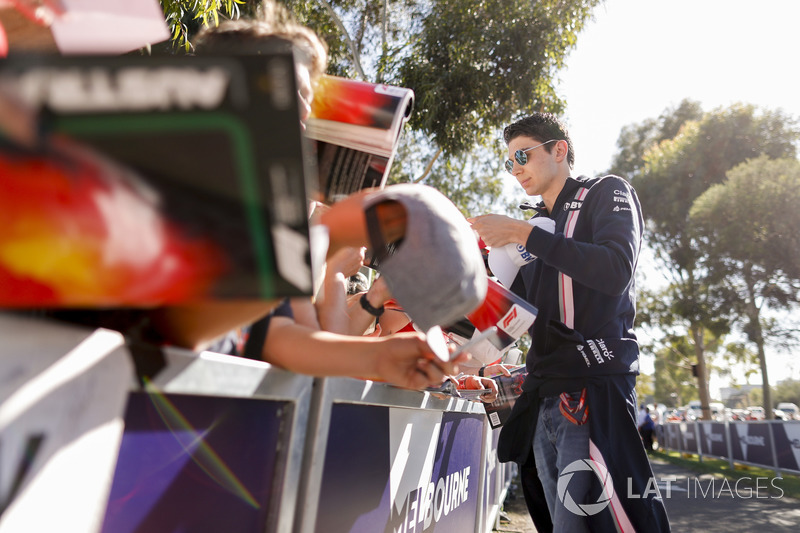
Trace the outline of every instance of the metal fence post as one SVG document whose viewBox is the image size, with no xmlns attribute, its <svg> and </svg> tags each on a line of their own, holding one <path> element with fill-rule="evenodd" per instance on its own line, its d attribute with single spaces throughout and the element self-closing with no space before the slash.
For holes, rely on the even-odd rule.
<svg viewBox="0 0 800 533">
<path fill-rule="evenodd" d="M 735 468 L 734 467 L 734 463 L 732 449 L 732 445 L 731 424 L 729 420 L 725 420 L 724 425 L 725 423 L 725 427 L 727 454 L 728 458 L 731 469 Z"/>
</svg>

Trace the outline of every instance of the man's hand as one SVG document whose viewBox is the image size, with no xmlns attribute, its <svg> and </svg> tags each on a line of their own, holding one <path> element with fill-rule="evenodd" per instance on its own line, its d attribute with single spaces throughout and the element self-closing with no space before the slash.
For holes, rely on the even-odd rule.
<svg viewBox="0 0 800 533">
<path fill-rule="evenodd" d="M 484 366 L 484 376 L 489 377 L 503 374 L 505 376 L 510 377 L 511 371 L 525 365 L 517 365 L 495 364 Z"/>
<path fill-rule="evenodd" d="M 366 249 L 362 247 L 361 248 L 353 247 L 346 247 L 340 249 L 327 259 L 326 266 L 326 274 L 333 275 L 338 272 L 342 274 L 347 278 L 355 274 L 364 263 Z"/>
<path fill-rule="evenodd" d="M 467 219 L 474 229 L 480 236 L 488 247 L 499 247 L 511 243 L 525 244 L 532 228 L 527 222 L 509 217 L 504 215 L 490 214 L 473 217 Z"/>
<path fill-rule="evenodd" d="M 457 373 L 457 363 L 463 359 L 460 355 L 455 361 L 445 362 L 438 359 L 430 349 L 425 339 L 425 335 L 418 332 L 412 333 L 408 332 L 380 338 L 382 345 L 380 352 L 377 356 L 377 372 L 382 379 L 398 387 L 421 390 L 427 387 L 440 386 L 446 375 Z"/>
<path fill-rule="evenodd" d="M 490 390 L 480 397 L 481 401 L 488 403 L 492 403 L 497 399 L 498 393 L 497 385 L 493 379 L 489 378 L 472 375 L 468 375 L 463 377 L 459 384 L 459 389 L 472 390 L 481 389 L 485 388 Z"/>
</svg>

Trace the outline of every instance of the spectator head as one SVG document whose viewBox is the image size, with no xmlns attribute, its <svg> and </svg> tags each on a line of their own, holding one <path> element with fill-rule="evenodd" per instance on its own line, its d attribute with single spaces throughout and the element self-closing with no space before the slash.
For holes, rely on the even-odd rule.
<svg viewBox="0 0 800 533">
<path fill-rule="evenodd" d="M 293 43 L 297 65 L 298 89 L 301 99 L 301 111 L 303 120 L 307 118 L 317 83 L 327 68 L 327 46 L 314 31 L 299 23 L 285 7 L 270 0 L 266 0 L 261 8 L 258 18 L 247 19 L 227 20 L 214 27 L 206 27 L 198 33 L 192 43 L 196 54 L 214 53 L 231 54 L 258 51 L 259 45 L 265 45 L 275 39 L 282 39 Z"/>
</svg>

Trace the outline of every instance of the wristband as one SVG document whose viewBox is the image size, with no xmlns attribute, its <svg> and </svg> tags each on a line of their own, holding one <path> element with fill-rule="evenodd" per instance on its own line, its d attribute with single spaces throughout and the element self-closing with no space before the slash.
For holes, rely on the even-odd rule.
<svg viewBox="0 0 800 533">
<path fill-rule="evenodd" d="M 484 374 L 485 368 L 487 367 L 483 366 L 478 370 L 478 375 L 481 377 L 485 377 Z"/>
<path fill-rule="evenodd" d="M 367 298 L 367 293 L 363 293 L 360 299 L 360 303 L 362 308 L 370 314 L 376 317 L 380 317 L 384 312 L 385 309 L 383 305 L 378 308 L 373 307 L 369 302 Z"/>
</svg>

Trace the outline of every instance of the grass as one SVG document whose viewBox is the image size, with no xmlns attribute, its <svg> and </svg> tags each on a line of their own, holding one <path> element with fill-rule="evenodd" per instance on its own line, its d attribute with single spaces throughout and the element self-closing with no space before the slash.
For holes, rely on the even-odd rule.
<svg viewBox="0 0 800 533">
<path fill-rule="evenodd" d="M 747 477 L 754 478 L 775 478 L 776 472 L 772 469 L 734 463 L 733 468 L 728 460 L 717 459 L 705 457 L 700 461 L 698 455 L 674 451 L 659 451 L 651 452 L 651 457 L 658 458 L 701 475 L 708 474 L 724 477 L 731 481 L 737 481 Z M 800 499 L 800 476 L 792 474 L 781 472 L 781 479 L 774 482 L 783 492 L 784 496 Z M 780 491 L 769 486 L 769 490 L 776 495 L 780 495 Z"/>
</svg>

